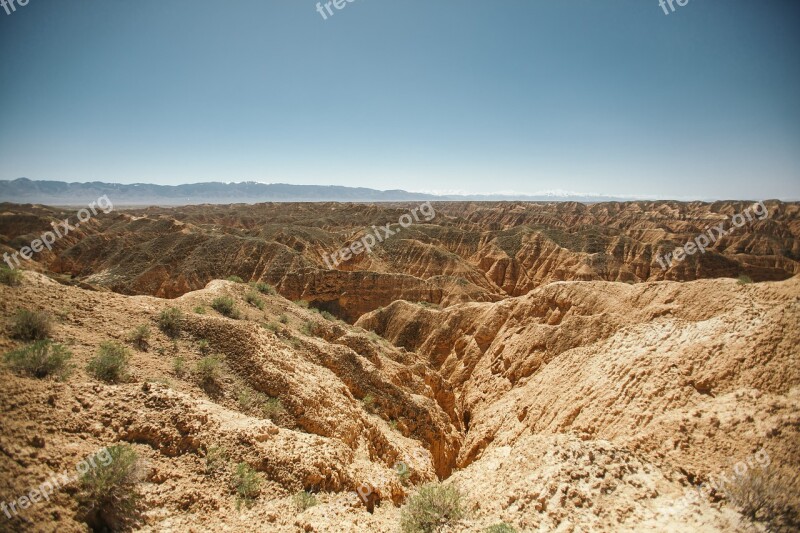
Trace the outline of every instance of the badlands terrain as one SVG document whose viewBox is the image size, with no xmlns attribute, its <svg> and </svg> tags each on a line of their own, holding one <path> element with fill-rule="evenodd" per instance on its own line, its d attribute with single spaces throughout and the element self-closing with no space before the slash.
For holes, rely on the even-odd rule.
<svg viewBox="0 0 800 533">
<path fill-rule="evenodd" d="M 432 203 L 436 216 L 401 228 L 397 221 L 418 204 L 273 204 L 116 209 L 91 218 L 13 273 L 4 270 L 0 290 L 0 354 L 19 353 L 41 336 L 69 351 L 69 373 L 30 372 L 7 356 L 0 370 L 0 503 L 16 502 L 16 508 L 0 514 L 0 531 L 191 531 L 362 532 L 427 531 L 410 518 L 424 505 L 426 492 L 450 489 L 460 495 L 458 509 L 428 527 L 428 531 L 797 531 L 800 525 L 800 204 L 764 201 L 769 215 L 729 230 L 706 250 L 662 269 L 657 258 L 754 205 L 748 202 L 688 203 L 662 201 L 617 203 Z M 137 457 L 124 486 L 128 499 L 85 476 L 56 489 L 42 502 L 19 500 L 55 474 L 73 472 L 84 459 L 119 444 Z M 0 203 L 0 253 L 14 253 L 76 209 Z M 323 258 L 388 223 L 396 235 L 330 269 Z M 98 353 L 122 353 L 128 365 L 116 377 L 96 370 Z"/>
</svg>

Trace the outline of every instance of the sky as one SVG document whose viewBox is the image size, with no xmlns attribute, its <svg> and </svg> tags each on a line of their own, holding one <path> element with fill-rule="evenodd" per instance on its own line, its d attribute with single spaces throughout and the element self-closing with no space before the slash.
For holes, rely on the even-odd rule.
<svg viewBox="0 0 800 533">
<path fill-rule="evenodd" d="M 173 184 L 218 181 L 338 185 L 444 193 L 533 193 L 554 190 L 627 197 L 687 199 L 800 199 L 800 3 L 795 0 L 690 0 L 667 15 L 657 0 L 354 0 L 324 19 L 313 0 L 30 0 L 9 14 L 0 10 L 0 180 L 19 179 Z"/>
</svg>

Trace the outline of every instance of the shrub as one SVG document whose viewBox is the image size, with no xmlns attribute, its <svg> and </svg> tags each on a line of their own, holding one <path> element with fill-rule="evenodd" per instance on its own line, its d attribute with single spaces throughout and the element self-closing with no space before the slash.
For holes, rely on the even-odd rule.
<svg viewBox="0 0 800 533">
<path fill-rule="evenodd" d="M 229 277 L 225 279 L 227 279 L 227 281 L 235 283 L 242 283 L 244 282 L 242 278 L 238 276 L 234 275 Z"/>
<path fill-rule="evenodd" d="M 217 382 L 220 376 L 220 370 L 221 360 L 215 356 L 205 356 L 197 362 L 195 371 L 200 382 L 204 387 L 210 386 Z"/>
<path fill-rule="evenodd" d="M 266 295 L 276 295 L 276 290 L 273 286 L 268 284 L 264 282 L 257 282 L 255 283 L 251 283 L 251 286 L 259 292 Z"/>
<path fill-rule="evenodd" d="M 371 394 L 367 394 L 362 398 L 361 402 L 365 410 L 371 413 L 374 413 L 376 409 L 376 402 L 374 396 Z"/>
<path fill-rule="evenodd" d="M 224 316 L 234 319 L 239 319 L 240 314 L 237 308 L 236 308 L 234 300 L 228 296 L 222 296 L 214 299 L 211 305 L 212 308 Z"/>
<path fill-rule="evenodd" d="M 178 377 L 183 377 L 185 373 L 185 363 L 183 357 L 178 356 L 173 359 L 173 370 L 174 374 Z"/>
<path fill-rule="evenodd" d="M 200 339 L 198 342 L 198 346 L 197 346 L 200 353 L 200 354 L 204 356 L 209 354 L 211 350 L 210 346 L 207 340 L 205 339 Z"/>
<path fill-rule="evenodd" d="M 309 320 L 304 322 L 300 329 L 301 333 L 307 336 L 316 336 L 318 331 L 318 325 L 313 321 Z"/>
<path fill-rule="evenodd" d="M 274 333 L 276 333 L 280 330 L 280 326 L 272 322 L 268 322 L 270 323 L 264 323 L 263 326 L 264 327 Z"/>
<path fill-rule="evenodd" d="M 309 308 L 309 302 L 304 300 L 294 300 L 293 303 L 298 306 L 300 307 L 307 308 L 305 309 Z"/>
<path fill-rule="evenodd" d="M 261 410 L 263 417 L 274 421 L 284 415 L 286 411 L 280 399 L 276 398 L 268 398 L 261 407 Z"/>
<path fill-rule="evenodd" d="M 52 329 L 52 319 L 49 314 L 43 311 L 32 311 L 25 309 L 18 309 L 13 317 L 11 327 L 11 336 L 14 338 L 27 341 L 41 340 L 49 337 Z"/>
<path fill-rule="evenodd" d="M 123 529 L 125 524 L 131 521 L 135 516 L 140 499 L 136 486 L 141 477 L 142 471 L 137 452 L 129 445 L 123 444 L 109 447 L 97 454 L 94 459 L 95 467 L 88 470 L 80 479 L 81 494 L 79 499 L 87 515 L 86 522 L 93 531 L 117 531 Z"/>
<path fill-rule="evenodd" d="M 264 300 L 259 296 L 257 292 L 253 291 L 249 291 L 245 296 L 245 301 L 249 304 L 261 310 L 265 309 L 264 308 Z"/>
<path fill-rule="evenodd" d="M 780 472 L 773 467 L 768 466 L 751 470 L 725 484 L 724 491 L 731 502 L 739 509 L 741 513 L 752 521 L 762 521 L 768 525 L 767 531 L 798 531 L 800 527 L 800 518 L 798 514 L 796 505 L 792 501 L 792 496 L 797 494 L 800 487 L 800 476 L 796 471 L 792 471 L 787 477 L 782 477 Z"/>
<path fill-rule="evenodd" d="M 43 378 L 51 375 L 60 380 L 66 379 L 74 368 L 69 362 L 73 354 L 67 348 L 60 344 L 53 343 L 49 340 L 40 340 L 21 348 L 8 353 L 4 357 L 7 364 L 16 372 L 38 378 Z"/>
<path fill-rule="evenodd" d="M 207 449 L 205 459 L 205 471 L 207 475 L 212 474 L 224 469 L 225 465 L 229 459 L 229 455 L 226 448 L 219 446 L 212 446 Z"/>
<path fill-rule="evenodd" d="M 145 324 L 141 324 L 130 332 L 128 338 L 128 342 L 132 344 L 142 351 L 146 351 L 149 345 L 150 333 L 150 328 Z"/>
<path fill-rule="evenodd" d="M 159 328 L 167 335 L 173 338 L 179 336 L 182 328 L 182 323 L 184 318 L 181 310 L 175 307 L 171 307 L 162 311 L 159 317 L 158 322 Z"/>
<path fill-rule="evenodd" d="M 285 313 L 281 313 L 278 318 L 279 322 L 283 324 L 287 324 L 289 320 L 288 319 L 287 315 Z"/>
<path fill-rule="evenodd" d="M 498 524 L 493 525 L 485 529 L 485 533 L 516 533 L 516 530 L 511 526 L 503 522 Z"/>
<path fill-rule="evenodd" d="M 4 266 L 0 266 L 0 283 L 10 286 L 16 286 L 20 285 L 22 276 L 20 271 L 15 269 L 10 269 Z"/>
<path fill-rule="evenodd" d="M 293 502 L 298 512 L 302 512 L 309 508 L 316 506 L 318 503 L 315 495 L 307 491 L 303 490 L 304 491 L 300 491 L 293 496 Z"/>
<path fill-rule="evenodd" d="M 117 383 L 125 380 L 128 376 L 128 366 L 130 355 L 126 347 L 114 342 L 106 341 L 101 344 L 97 355 L 88 362 L 87 369 L 95 378 L 110 383 Z"/>
<path fill-rule="evenodd" d="M 430 483 L 422 486 L 417 494 L 412 497 L 401 512 L 401 528 L 404 533 L 431 533 L 444 526 L 460 519 L 465 515 L 462 506 L 462 496 L 458 488 L 451 484 Z"/>
<path fill-rule="evenodd" d="M 206 311 L 205 307 L 203 306 L 196 306 L 193 308 L 193 312 L 197 314 L 204 315 Z"/>
<path fill-rule="evenodd" d="M 251 467 L 245 463 L 239 463 L 236 468 L 233 478 L 233 485 L 237 493 L 237 508 L 243 502 L 249 506 L 252 502 L 259 494 L 262 481 L 261 476 Z"/>
<path fill-rule="evenodd" d="M 743 285 L 746 284 L 751 284 L 754 282 L 753 281 L 749 276 L 745 275 L 741 275 L 738 277 L 737 284 Z"/>
<path fill-rule="evenodd" d="M 332 313 L 322 310 L 324 311 L 320 311 L 321 316 L 327 320 L 332 321 L 337 321 L 337 319 Z"/>
</svg>

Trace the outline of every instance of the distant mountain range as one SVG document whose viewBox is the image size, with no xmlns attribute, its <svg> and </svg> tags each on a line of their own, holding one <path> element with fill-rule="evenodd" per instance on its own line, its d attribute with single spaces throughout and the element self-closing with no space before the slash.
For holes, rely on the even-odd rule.
<svg viewBox="0 0 800 533">
<path fill-rule="evenodd" d="M 587 203 L 607 201 L 625 201 L 630 199 L 607 196 L 596 196 L 557 192 L 531 196 L 519 195 L 440 195 L 408 192 L 403 190 L 380 190 L 339 186 L 272 184 L 253 182 L 230 183 L 212 182 L 180 185 L 120 184 L 99 182 L 71 183 L 56 181 L 34 181 L 23 177 L 10 181 L 0 181 L 0 201 L 19 203 L 32 203 L 61 206 L 85 205 L 105 194 L 117 206 L 218 204 L 276 202 L 390 202 L 434 200 L 439 201 L 573 201 Z"/>
</svg>

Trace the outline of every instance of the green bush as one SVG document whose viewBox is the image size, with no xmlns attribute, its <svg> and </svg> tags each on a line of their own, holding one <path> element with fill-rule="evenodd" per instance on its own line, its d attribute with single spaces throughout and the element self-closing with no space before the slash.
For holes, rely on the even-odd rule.
<svg viewBox="0 0 800 533">
<path fill-rule="evenodd" d="M 211 349 L 209 344 L 207 340 L 205 339 L 200 339 L 198 342 L 198 349 L 201 355 L 205 356 L 210 354 Z"/>
<path fill-rule="evenodd" d="M 303 323 L 300 329 L 301 333 L 309 337 L 313 336 L 317 336 L 319 331 L 319 325 L 313 321 L 309 320 Z"/>
<path fill-rule="evenodd" d="M 245 463 L 239 463 L 236 468 L 233 478 L 233 485 L 237 493 L 237 506 L 243 502 L 249 506 L 258 495 L 260 491 L 262 480 L 261 476 L 251 467 Z"/>
<path fill-rule="evenodd" d="M 752 284 L 753 280 L 748 276 L 746 275 L 742 275 L 738 277 L 737 283 L 741 285 L 748 284 Z"/>
<path fill-rule="evenodd" d="M 302 512 L 309 508 L 316 506 L 318 503 L 315 495 L 314 494 L 304 490 L 305 491 L 300 491 L 293 496 L 293 502 L 298 512 Z"/>
<path fill-rule="evenodd" d="M 111 446 L 100 452 L 93 459 L 95 466 L 82 475 L 79 482 L 81 490 L 79 500 L 86 514 L 86 522 L 93 531 L 120 531 L 135 518 L 140 499 L 136 486 L 142 475 L 142 470 L 137 453 L 129 444 Z"/>
<path fill-rule="evenodd" d="M 284 415 L 286 411 L 280 399 L 276 398 L 268 398 L 261 407 L 261 412 L 263 417 L 274 421 Z"/>
<path fill-rule="evenodd" d="M 128 336 L 128 341 L 142 351 L 146 351 L 149 345 L 150 333 L 150 328 L 145 324 L 141 324 L 131 331 Z"/>
<path fill-rule="evenodd" d="M 430 483 L 422 486 L 417 494 L 412 496 L 401 512 L 401 528 L 404 533 L 431 533 L 446 525 L 451 524 L 464 516 L 464 511 L 462 503 L 462 496 L 458 488 L 451 484 Z"/>
<path fill-rule="evenodd" d="M 52 319 L 50 315 L 43 311 L 32 311 L 25 309 L 18 309 L 12 319 L 11 328 L 11 337 L 26 341 L 42 340 L 50 336 L 52 328 Z"/>
<path fill-rule="evenodd" d="M 337 321 L 337 319 L 332 313 L 322 310 L 324 311 L 320 311 L 321 316 L 327 320 L 332 321 Z"/>
<path fill-rule="evenodd" d="M 270 323 L 262 323 L 263 327 L 273 332 L 273 333 L 277 333 L 282 328 L 276 324 L 272 322 L 268 322 Z"/>
<path fill-rule="evenodd" d="M 215 473 L 224 469 L 225 465 L 229 459 L 229 455 L 226 448 L 219 446 L 212 446 L 207 449 L 205 459 L 205 471 L 207 475 Z"/>
<path fill-rule="evenodd" d="M 377 408 L 377 403 L 376 405 L 375 397 L 371 394 L 367 394 L 362 398 L 361 402 L 365 410 L 371 413 L 375 412 Z"/>
<path fill-rule="evenodd" d="M 196 306 L 193 308 L 193 312 L 197 314 L 204 315 L 206 311 L 205 307 L 203 306 Z"/>
<path fill-rule="evenodd" d="M 500 523 L 491 526 L 485 529 L 485 533 L 516 533 L 516 530 L 511 526 L 505 523 Z"/>
<path fill-rule="evenodd" d="M 293 303 L 298 306 L 305 308 L 309 308 L 309 302 L 304 300 L 294 300 Z"/>
<path fill-rule="evenodd" d="M 229 276 L 227 279 L 227 281 L 235 283 L 242 283 L 244 282 L 242 278 L 238 276 L 234 275 L 233 276 Z"/>
<path fill-rule="evenodd" d="M 276 290 L 273 286 L 268 284 L 264 282 L 256 282 L 251 284 L 252 287 L 261 293 L 267 295 L 276 295 Z"/>
<path fill-rule="evenodd" d="M 265 309 L 264 308 L 264 300 L 259 296 L 257 292 L 253 291 L 249 291 L 245 296 L 245 301 L 249 304 L 261 310 Z"/>
<path fill-rule="evenodd" d="M 67 348 L 60 344 L 53 343 L 49 340 L 41 340 L 8 353 L 3 357 L 12 370 L 20 374 L 24 374 L 38 378 L 42 378 L 53 375 L 60 380 L 65 380 L 75 367 L 69 362 L 73 354 Z"/>
<path fill-rule="evenodd" d="M 173 371 L 176 376 L 180 378 L 184 376 L 186 371 L 185 368 L 185 362 L 183 357 L 178 356 L 173 359 Z"/>
<path fill-rule="evenodd" d="M 278 318 L 279 322 L 283 324 L 287 324 L 289 320 L 286 314 L 285 313 L 281 313 Z"/>
<path fill-rule="evenodd" d="M 240 317 L 240 313 L 236 307 L 235 302 L 230 296 L 222 296 L 214 299 L 211 305 L 212 308 L 224 316 L 234 319 L 238 319 Z"/>
<path fill-rule="evenodd" d="M 106 341 L 101 344 L 96 356 L 90 360 L 87 366 L 88 372 L 97 379 L 110 383 L 118 383 L 127 379 L 128 375 L 128 367 L 130 356 L 128 349 L 124 346 L 114 342 Z"/>
<path fill-rule="evenodd" d="M 20 285 L 22 276 L 20 271 L 15 269 L 10 269 L 4 266 L 0 266 L 0 283 L 10 286 L 16 286 Z"/>
<path fill-rule="evenodd" d="M 184 318 L 182 311 L 176 307 L 171 307 L 162 311 L 158 320 L 158 326 L 167 336 L 174 338 L 179 336 L 181 331 Z"/>
<path fill-rule="evenodd" d="M 219 380 L 221 361 L 217 356 L 210 355 L 199 360 L 196 365 L 196 372 L 199 382 L 205 387 L 215 384 Z"/>
</svg>

